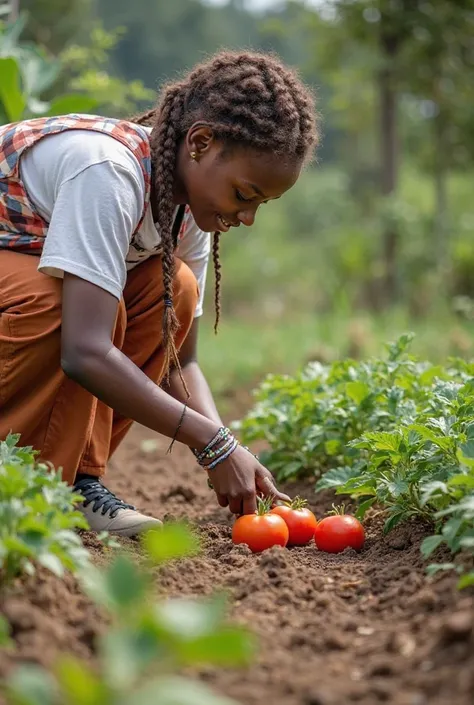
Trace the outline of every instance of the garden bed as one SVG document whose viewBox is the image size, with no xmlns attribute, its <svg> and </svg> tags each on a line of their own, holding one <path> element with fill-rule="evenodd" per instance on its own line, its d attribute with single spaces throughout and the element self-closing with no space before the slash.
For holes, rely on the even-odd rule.
<svg viewBox="0 0 474 705">
<path fill-rule="evenodd" d="M 372 508 L 366 516 L 367 543 L 360 554 L 350 550 L 335 556 L 319 553 L 314 545 L 289 549 L 274 548 L 255 556 L 244 546 L 233 546 L 230 537 L 231 519 L 227 511 L 219 508 L 187 449 L 177 446 L 170 457 L 165 454 L 166 441 L 136 425 L 112 460 L 106 483 L 122 497 L 147 511 L 166 518 L 188 518 L 198 527 L 203 539 L 204 553 L 163 567 L 157 583 L 161 592 L 174 596 L 203 596 L 221 587 L 231 592 L 232 617 L 248 626 L 259 636 L 260 648 L 254 664 L 243 669 L 205 668 L 197 674 L 219 692 L 245 705 L 343 705 L 347 703 L 409 705 L 471 705 L 474 700 L 474 600 L 472 587 L 458 592 L 455 577 L 442 573 L 427 579 L 419 545 L 433 529 L 417 522 L 400 525 L 387 535 L 382 533 L 383 518 Z M 11 588 L 1 607 L 12 625 L 16 652 L 1 657 L 0 672 L 2 676 L 21 660 L 50 666 L 64 650 L 94 661 L 94 638 L 105 625 L 99 610 L 82 594 L 72 576 L 61 580 L 41 569 L 35 577 L 20 580 Z M 289 493 L 305 496 L 314 512 L 320 517 L 335 499 L 329 491 L 315 495 L 310 481 L 287 486 Z M 107 560 L 107 551 L 87 533 L 84 539 L 99 564 Z M 132 551 L 139 551 L 136 542 L 123 541 Z M 156 439 L 156 446 L 142 443 Z"/>
</svg>

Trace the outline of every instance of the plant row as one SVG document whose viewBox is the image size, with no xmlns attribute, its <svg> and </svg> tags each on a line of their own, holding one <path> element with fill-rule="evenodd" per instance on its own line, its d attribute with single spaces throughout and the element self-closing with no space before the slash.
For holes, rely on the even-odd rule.
<svg viewBox="0 0 474 705">
<path fill-rule="evenodd" d="M 70 655 L 59 657 L 51 671 L 32 665 L 18 667 L 0 687 L 8 703 L 16 705 L 127 705 L 131 702 L 138 705 L 236 705 L 231 700 L 215 694 L 202 684 L 178 675 L 186 667 L 200 665 L 237 665 L 249 662 L 255 651 L 254 639 L 248 632 L 229 623 L 226 618 L 227 606 L 225 596 L 217 594 L 210 600 L 170 599 L 158 601 L 154 598 L 156 569 L 168 561 L 195 556 L 199 551 L 199 538 L 182 524 L 170 524 L 162 529 L 149 532 L 143 537 L 144 561 L 139 567 L 123 550 L 118 550 L 104 570 L 94 566 L 77 530 L 88 528 L 86 520 L 74 507 L 78 498 L 53 468 L 35 461 L 36 451 L 18 446 L 19 436 L 11 435 L 0 444 L 0 588 L 5 596 L 14 581 L 26 573 L 33 575 L 40 565 L 61 577 L 66 570 L 76 573 L 81 589 L 108 615 L 110 626 L 96 642 L 97 664 L 93 667 Z M 14 649 L 7 622 L 0 615 L 0 649 Z M 116 550 L 120 545 L 104 536 L 105 545 Z"/>
<path fill-rule="evenodd" d="M 388 511 L 384 528 L 388 531 L 401 522 L 416 518 L 430 522 L 435 532 L 422 543 L 422 552 L 427 557 L 443 544 L 459 557 L 457 562 L 430 566 L 432 572 L 441 568 L 457 570 L 460 574 L 459 588 L 474 584 L 474 572 L 470 568 L 474 554 L 474 364 L 460 359 L 450 359 L 444 367 L 420 360 L 407 353 L 413 334 L 406 334 L 387 346 L 385 355 L 378 359 L 337 361 L 330 365 L 311 363 L 295 376 L 269 375 L 255 392 L 256 402 L 245 418 L 234 425 L 240 430 L 244 443 L 265 439 L 268 449 L 261 456 L 261 461 L 269 467 L 280 481 L 312 476 L 317 476 L 316 491 L 331 488 L 337 493 L 357 499 L 359 519 L 374 505 L 380 505 Z"/>
</svg>

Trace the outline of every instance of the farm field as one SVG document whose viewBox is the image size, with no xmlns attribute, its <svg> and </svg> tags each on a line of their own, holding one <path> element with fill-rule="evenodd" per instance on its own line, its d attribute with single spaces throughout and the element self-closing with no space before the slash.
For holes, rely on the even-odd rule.
<svg viewBox="0 0 474 705">
<path fill-rule="evenodd" d="M 196 674 L 219 692 L 247 705 L 269 702 L 275 705 L 339 705 L 343 703 L 410 705 L 471 705 L 474 697 L 474 601 L 471 589 L 457 591 L 455 578 L 445 572 L 428 579 L 419 547 L 421 539 L 433 532 L 421 522 L 402 524 L 384 537 L 380 513 L 370 509 L 364 521 L 368 540 L 359 555 L 351 549 L 337 555 L 319 553 L 314 544 L 296 548 L 274 548 L 253 556 L 246 546 L 234 546 L 231 541 L 231 522 L 227 511 L 218 507 L 186 448 L 177 446 L 171 457 L 165 454 L 166 441 L 135 425 L 109 466 L 108 481 L 110 488 L 140 507 L 165 518 L 187 518 L 198 527 L 205 547 L 203 554 L 164 566 L 159 579 L 160 591 L 169 596 L 204 596 L 222 587 L 231 592 L 232 618 L 250 627 L 259 637 L 260 648 L 253 664 L 242 669 L 205 667 Z M 60 580 L 41 568 L 37 576 L 20 580 L 10 588 L 0 607 L 12 626 L 15 651 L 0 657 L 2 677 L 19 662 L 37 662 L 49 668 L 58 654 L 67 650 L 93 663 L 95 637 L 105 626 L 98 609 L 81 593 L 72 575 Z M 305 480 L 287 485 L 288 492 L 305 496 L 318 518 L 331 506 L 335 496 L 328 490 L 315 495 L 312 482 Z M 98 565 L 108 561 L 106 550 L 87 532 L 83 536 Z M 134 541 L 120 540 L 132 553 L 138 550 Z M 154 439 L 157 447 L 144 442 Z"/>
</svg>

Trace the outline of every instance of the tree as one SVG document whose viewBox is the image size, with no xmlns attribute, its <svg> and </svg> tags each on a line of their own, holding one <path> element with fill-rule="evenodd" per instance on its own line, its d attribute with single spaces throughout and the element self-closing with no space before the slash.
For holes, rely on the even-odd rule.
<svg viewBox="0 0 474 705">
<path fill-rule="evenodd" d="M 332 75 L 333 101 L 341 104 L 346 112 L 346 127 L 362 134 L 358 128 L 361 112 L 347 111 L 348 96 L 351 89 L 362 96 L 367 95 L 367 76 L 371 78 L 376 97 L 371 98 L 370 108 L 378 118 L 380 195 L 387 201 L 394 200 L 397 192 L 399 160 L 403 150 L 400 138 L 400 98 L 407 95 L 419 99 L 429 97 L 435 107 L 436 118 L 433 122 L 432 153 L 436 158 L 433 163 L 437 192 L 437 213 L 439 253 L 443 242 L 446 205 L 445 177 L 453 146 L 449 128 L 451 117 L 465 115 L 470 84 L 466 81 L 473 63 L 472 41 L 474 0 L 461 0 L 455 3 L 450 0 L 329 0 L 312 13 L 311 24 L 316 68 L 325 67 Z M 396 299 L 399 293 L 398 268 L 400 233 L 393 218 L 387 218 L 383 232 L 384 298 L 387 303 Z M 459 137 L 461 124 L 472 135 L 471 123 L 459 118 L 456 132 Z M 459 83 L 464 87 L 460 91 L 446 89 Z"/>
</svg>

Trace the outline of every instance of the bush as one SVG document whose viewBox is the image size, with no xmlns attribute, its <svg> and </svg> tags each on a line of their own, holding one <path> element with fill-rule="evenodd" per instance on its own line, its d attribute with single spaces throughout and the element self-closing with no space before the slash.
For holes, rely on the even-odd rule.
<svg viewBox="0 0 474 705">
<path fill-rule="evenodd" d="M 175 676 L 175 672 L 183 667 L 210 664 L 226 666 L 247 663 L 254 653 L 254 640 L 245 630 L 228 624 L 225 617 L 226 601 L 220 596 L 198 602 L 190 599 L 171 599 L 155 602 L 153 598 L 153 582 L 150 567 L 197 553 L 198 545 L 194 536 L 184 527 L 179 524 L 148 532 L 143 541 L 149 565 L 139 569 L 126 554 L 118 555 L 106 570 L 90 567 L 80 572 L 80 579 L 86 593 L 110 614 L 111 627 L 97 642 L 98 667 L 94 668 L 70 656 L 60 657 L 51 674 L 38 667 L 26 666 L 17 669 L 4 688 L 9 703 L 16 705 L 125 705 L 132 702 L 137 705 L 234 705 L 233 701 L 215 694 L 205 686 L 187 678 Z"/>
<path fill-rule="evenodd" d="M 257 403 L 243 421 L 234 425 L 241 430 L 244 443 L 264 438 L 270 447 L 260 458 L 275 474 L 279 481 L 310 475 L 319 477 L 316 490 L 331 488 L 338 494 L 349 495 L 360 502 L 357 514 L 360 518 L 375 503 L 385 506 L 388 514 L 385 527 L 388 531 L 401 521 L 416 517 L 435 523 L 437 534 L 423 543 L 422 551 L 426 557 L 444 542 L 454 554 L 463 551 L 474 554 L 474 364 L 453 358 L 446 367 L 415 359 L 406 352 L 412 337 L 411 333 L 387 346 L 387 357 L 359 362 L 348 360 L 327 366 L 312 364 L 294 378 L 281 375 L 267 377 L 256 393 Z M 462 576 L 460 587 L 474 583 L 474 572 Z"/>
<path fill-rule="evenodd" d="M 66 568 L 74 572 L 88 563 L 88 554 L 75 530 L 79 528 L 89 528 L 86 519 L 74 507 L 78 498 L 67 484 L 61 480 L 61 474 L 45 464 L 35 463 L 36 452 L 31 447 L 21 448 L 17 446 L 20 436 L 10 434 L 5 441 L 0 441 L 0 583 L 4 585 L 23 572 L 34 573 L 36 564 L 42 565 L 60 577 Z"/>
</svg>

